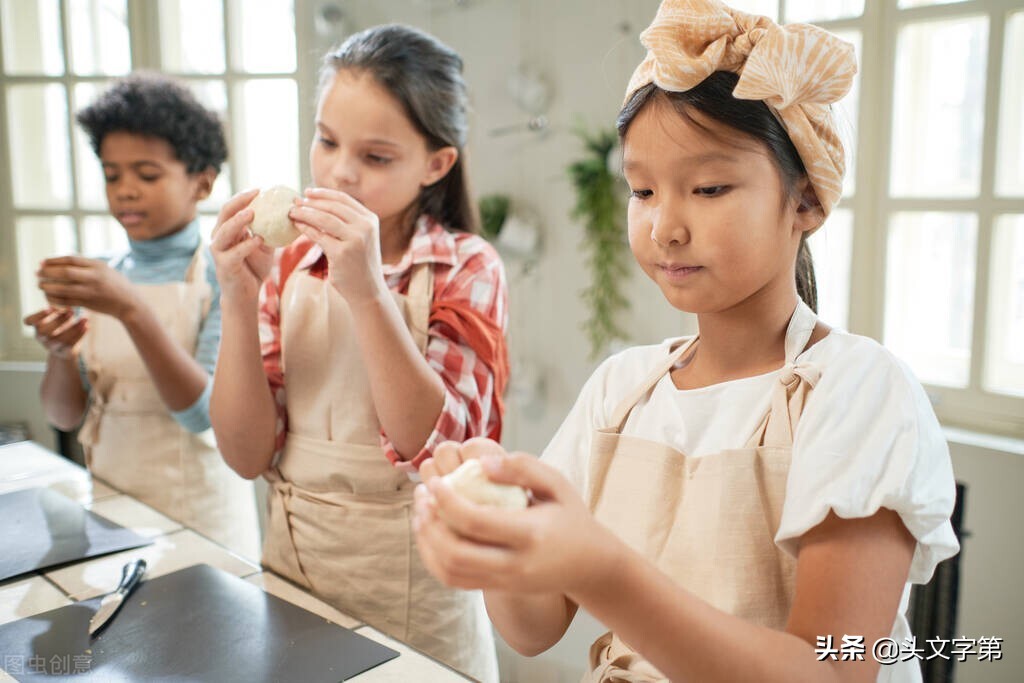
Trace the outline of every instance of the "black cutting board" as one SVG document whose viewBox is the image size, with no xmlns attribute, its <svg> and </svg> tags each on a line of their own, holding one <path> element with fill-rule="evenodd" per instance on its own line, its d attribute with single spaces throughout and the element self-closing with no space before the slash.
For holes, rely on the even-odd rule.
<svg viewBox="0 0 1024 683">
<path fill-rule="evenodd" d="M 151 540 L 89 511 L 80 504 L 51 489 L 35 488 L 0 495 L 0 537 L 2 544 L 0 555 L 0 582 L 25 573 L 66 563 L 150 544 Z"/>
<path fill-rule="evenodd" d="M 155 680 L 237 682 L 279 681 L 313 683 L 339 683 L 398 656 L 397 652 L 268 593 L 257 586 L 203 563 L 141 583 L 101 633 L 90 641 L 87 623 L 98 607 L 99 597 L 0 626 L 0 665 L 19 681 L 151 681 Z"/>
</svg>

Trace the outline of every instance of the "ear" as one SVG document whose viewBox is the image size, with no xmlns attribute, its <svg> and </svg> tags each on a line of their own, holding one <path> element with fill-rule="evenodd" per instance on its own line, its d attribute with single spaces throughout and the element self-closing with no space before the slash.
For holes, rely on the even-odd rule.
<svg viewBox="0 0 1024 683">
<path fill-rule="evenodd" d="M 201 201 L 209 197 L 218 174 L 214 168 L 210 167 L 193 175 L 196 182 L 194 198 L 196 202 Z"/>
<path fill-rule="evenodd" d="M 459 156 L 458 150 L 452 146 L 447 146 L 434 151 L 430 155 L 428 159 L 426 171 L 420 185 L 426 187 L 434 184 L 444 178 L 455 164 Z"/>
<path fill-rule="evenodd" d="M 794 223 L 794 230 L 805 233 L 821 226 L 825 219 L 825 214 L 820 202 L 809 180 L 805 177 L 801 181 L 799 187 L 799 201 L 797 205 Z"/>
</svg>

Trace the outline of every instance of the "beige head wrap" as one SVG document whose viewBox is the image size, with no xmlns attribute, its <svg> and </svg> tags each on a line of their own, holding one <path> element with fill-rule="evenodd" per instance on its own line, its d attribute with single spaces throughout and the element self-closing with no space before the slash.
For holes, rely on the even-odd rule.
<svg viewBox="0 0 1024 683">
<path fill-rule="evenodd" d="M 626 102 L 636 90 L 652 82 L 663 90 L 680 92 L 690 90 L 716 71 L 730 71 L 740 75 L 733 93 L 738 99 L 763 100 L 785 127 L 807 170 L 809 179 L 827 216 L 840 197 L 845 166 L 843 147 L 829 108 L 849 91 L 857 69 L 853 46 L 821 28 L 805 24 L 778 25 L 769 18 L 739 12 L 716 0 L 663 0 L 654 21 L 639 37 L 649 53 L 632 75 L 626 94 Z"/>
</svg>

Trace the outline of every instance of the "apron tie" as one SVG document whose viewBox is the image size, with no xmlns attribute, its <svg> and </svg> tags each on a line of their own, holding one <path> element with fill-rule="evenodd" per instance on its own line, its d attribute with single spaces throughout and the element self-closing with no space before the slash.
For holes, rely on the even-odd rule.
<svg viewBox="0 0 1024 683">
<path fill-rule="evenodd" d="M 778 382 L 772 390 L 771 410 L 760 428 L 758 443 L 770 447 L 781 447 L 788 448 L 792 446 L 797 423 L 802 413 L 808 397 L 820 378 L 821 372 L 817 366 L 805 363 L 787 363 L 780 371 Z"/>
</svg>

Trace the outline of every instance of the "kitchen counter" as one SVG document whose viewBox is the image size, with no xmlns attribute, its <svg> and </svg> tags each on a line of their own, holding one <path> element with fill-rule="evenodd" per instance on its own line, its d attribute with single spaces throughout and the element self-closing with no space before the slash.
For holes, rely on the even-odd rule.
<svg viewBox="0 0 1024 683">
<path fill-rule="evenodd" d="M 50 488 L 82 504 L 96 514 L 154 540 L 152 545 L 81 561 L 77 563 L 0 582 L 0 624 L 31 616 L 110 592 L 119 582 L 122 567 L 130 558 L 143 557 L 147 563 L 147 580 L 202 562 L 239 577 L 278 597 L 400 652 L 400 656 L 350 679 L 359 683 L 395 683 L 413 681 L 420 683 L 445 683 L 471 680 L 433 659 L 389 637 L 324 603 L 283 578 L 263 569 L 251 559 L 242 558 L 190 529 L 92 477 L 85 469 L 33 442 L 21 442 L 0 447 L 0 494 L 37 487 Z M 0 683 L 15 680 L 3 671 L 5 653 L 0 653 Z"/>
</svg>

